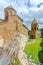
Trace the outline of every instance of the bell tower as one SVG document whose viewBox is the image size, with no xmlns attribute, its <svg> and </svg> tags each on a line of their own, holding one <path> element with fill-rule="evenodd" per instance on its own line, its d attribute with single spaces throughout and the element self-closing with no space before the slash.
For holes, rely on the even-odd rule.
<svg viewBox="0 0 43 65">
<path fill-rule="evenodd" d="M 37 23 L 36 19 L 34 19 L 31 25 L 30 37 L 31 38 L 36 38 L 41 37 L 41 30 L 40 32 L 38 21 Z"/>
</svg>

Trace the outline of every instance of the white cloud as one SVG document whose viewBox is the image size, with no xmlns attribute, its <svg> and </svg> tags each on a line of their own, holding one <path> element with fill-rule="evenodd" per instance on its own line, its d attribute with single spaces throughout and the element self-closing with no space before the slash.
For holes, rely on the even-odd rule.
<svg viewBox="0 0 43 65">
<path fill-rule="evenodd" d="M 0 0 L 0 15 L 1 15 L 0 18 L 1 18 L 1 16 L 3 16 L 2 12 L 3 12 L 3 10 L 5 7 L 9 6 L 10 2 L 11 1 L 11 4 L 14 7 L 14 9 L 16 9 L 17 12 L 19 16 L 20 15 L 23 19 L 24 20 L 27 26 L 30 26 L 31 23 L 34 18 L 36 18 L 38 21 L 40 25 L 42 27 L 42 24 L 41 24 L 43 20 L 43 5 L 41 5 L 38 9 L 37 6 L 38 4 L 43 3 L 43 0 L 18 0 L 18 1 L 17 0 L 14 0 L 12 1 L 12 0 Z M 26 23 L 26 22 L 28 22 Z M 2 15 L 1 14 L 2 14 Z M 27 24 L 28 23 L 28 24 Z"/>
<path fill-rule="evenodd" d="M 33 6 L 37 6 L 39 4 L 43 2 L 43 0 L 30 0 L 30 2 Z"/>
<path fill-rule="evenodd" d="M 34 18 L 36 18 L 40 25 L 40 27 L 43 27 L 41 23 L 42 23 L 43 17 L 43 5 L 41 5 L 38 9 L 37 6 L 38 4 L 43 3 L 43 0 L 29 0 L 31 1 L 27 0 L 23 1 L 25 0 L 17 0 L 19 1 L 15 0 L 13 3 L 13 7 L 16 9 L 18 14 L 22 17 L 25 22 L 25 25 L 29 27 L 27 28 L 30 28 L 30 26 Z M 28 6 L 32 5 L 34 6 L 30 7 Z M 28 4 L 30 3 L 30 5 Z"/>
<path fill-rule="evenodd" d="M 0 5 L 7 5 L 7 2 L 4 0 L 0 0 Z"/>
</svg>

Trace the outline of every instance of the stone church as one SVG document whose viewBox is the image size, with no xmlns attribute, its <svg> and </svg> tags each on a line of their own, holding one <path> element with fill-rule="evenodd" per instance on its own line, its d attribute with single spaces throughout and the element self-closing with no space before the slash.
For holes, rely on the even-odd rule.
<svg viewBox="0 0 43 65">
<path fill-rule="evenodd" d="M 36 38 L 41 37 L 41 31 L 39 29 L 39 25 L 37 21 L 35 20 L 37 19 L 34 19 L 31 25 L 30 37 L 31 38 Z"/>
<path fill-rule="evenodd" d="M 0 39 L 3 41 L 0 41 L 1 42 L 2 42 L 1 44 L 0 42 L 0 45 L 3 43 L 5 44 L 9 42 L 11 39 L 16 37 L 17 35 L 22 34 L 26 36 L 28 36 L 28 28 L 23 24 L 23 20 L 18 16 L 16 11 L 14 11 L 16 10 L 11 7 L 7 7 L 4 9 L 5 13 L 5 19 L 4 20 L 0 19 Z"/>
</svg>

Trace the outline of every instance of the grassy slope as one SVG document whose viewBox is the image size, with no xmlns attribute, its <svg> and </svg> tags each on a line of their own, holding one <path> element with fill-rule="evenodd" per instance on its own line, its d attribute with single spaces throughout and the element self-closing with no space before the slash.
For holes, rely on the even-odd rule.
<svg viewBox="0 0 43 65">
<path fill-rule="evenodd" d="M 15 62 L 14 65 L 22 65 L 18 58 L 15 58 Z"/>
<path fill-rule="evenodd" d="M 41 39 L 37 38 L 36 40 L 35 38 L 35 43 L 29 45 L 29 44 L 25 47 L 24 52 L 27 53 L 27 57 L 29 58 L 29 55 L 32 55 L 32 59 L 34 59 L 36 64 L 38 64 L 37 60 L 38 56 L 38 52 L 41 48 L 40 47 Z M 28 52 L 29 52 L 29 53 L 28 54 Z"/>
</svg>

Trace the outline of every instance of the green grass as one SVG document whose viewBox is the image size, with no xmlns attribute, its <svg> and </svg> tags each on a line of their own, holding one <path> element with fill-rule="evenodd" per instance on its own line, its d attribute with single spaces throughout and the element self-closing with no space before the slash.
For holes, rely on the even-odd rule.
<svg viewBox="0 0 43 65">
<path fill-rule="evenodd" d="M 31 57 L 29 56 L 32 55 L 32 59 L 35 60 L 36 65 L 38 65 L 38 53 L 40 49 L 41 49 L 40 44 L 42 40 L 39 38 L 33 40 L 35 40 L 35 43 L 29 44 L 27 44 L 24 50 L 24 51 L 27 55 L 27 58 Z"/>
<path fill-rule="evenodd" d="M 16 57 L 14 61 L 13 60 L 12 64 L 9 65 L 22 65 L 19 59 Z"/>
<path fill-rule="evenodd" d="M 14 65 L 22 65 L 18 58 L 15 58 L 15 62 Z"/>
<path fill-rule="evenodd" d="M 31 38 L 30 40 L 29 38 L 28 42 L 32 42 Z"/>
</svg>

